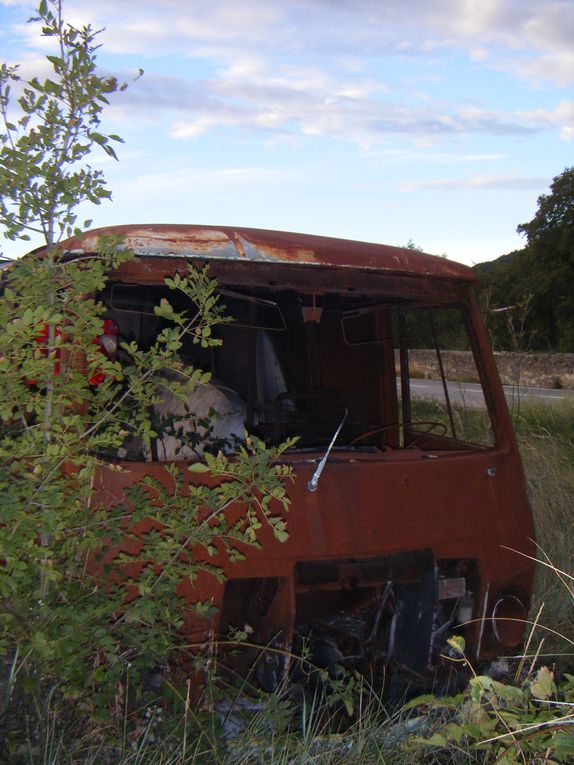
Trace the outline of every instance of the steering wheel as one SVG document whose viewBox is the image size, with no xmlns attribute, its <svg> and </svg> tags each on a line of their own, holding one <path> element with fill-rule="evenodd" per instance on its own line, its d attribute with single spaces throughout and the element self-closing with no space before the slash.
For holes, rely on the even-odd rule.
<svg viewBox="0 0 574 765">
<path fill-rule="evenodd" d="M 437 421 L 425 420 L 422 420 L 410 423 L 390 423 L 364 432 L 355 437 L 350 443 L 352 447 L 364 439 L 382 432 L 388 429 L 397 427 L 403 429 L 406 425 L 413 426 L 427 426 L 423 432 L 417 434 L 409 446 L 413 446 L 422 436 L 432 433 L 435 429 L 439 428 L 438 436 L 442 436 L 446 434 L 448 429 L 444 423 Z"/>
</svg>

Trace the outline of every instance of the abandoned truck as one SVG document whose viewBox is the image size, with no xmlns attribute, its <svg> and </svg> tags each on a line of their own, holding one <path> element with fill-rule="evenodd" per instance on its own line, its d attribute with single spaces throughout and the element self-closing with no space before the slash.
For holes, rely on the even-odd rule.
<svg viewBox="0 0 574 765">
<path fill-rule="evenodd" d="M 72 252 L 95 252 L 100 234 L 120 235 L 137 257 L 117 268 L 100 296 L 121 337 L 148 347 L 164 322 L 152 310 L 166 294 L 164 279 L 186 271 L 188 262 L 203 267 L 217 280 L 225 308 L 234 321 L 216 328 L 223 344 L 214 348 L 182 347 L 182 354 L 213 375 L 212 400 L 236 437 L 247 431 L 272 444 L 297 436 L 297 443 L 281 457 L 295 475 L 289 489 L 288 540 L 281 544 L 270 535 L 241 562 L 221 561 L 226 577 L 224 584 L 207 575 L 185 585 L 188 599 L 210 600 L 217 608 L 216 616 L 192 619 L 190 641 L 196 644 L 249 624 L 250 643 L 274 648 L 264 659 L 265 650 L 233 660 L 267 690 L 285 670 L 297 639 L 309 641 L 313 658 L 330 669 L 336 664 L 376 676 L 395 671 L 423 681 L 439 668 L 449 636 L 463 635 L 469 659 L 484 661 L 518 646 L 523 639 L 532 583 L 533 526 L 520 462 L 505 399 L 473 290 L 475 277 L 468 267 L 409 249 L 289 233 L 226 227 L 147 225 L 96 230 L 66 244 Z M 121 462 L 122 470 L 102 468 L 95 488 L 103 502 L 119 502 L 127 487 L 148 474 L 160 479 L 167 460 L 177 460 L 182 470 L 197 456 L 160 439 L 157 447 L 139 459 Z M 465 385 L 446 364 L 443 351 L 453 346 L 474 360 L 473 385 Z M 435 358 L 435 380 L 426 380 L 413 361 L 413 350 L 431 349 Z"/>
</svg>

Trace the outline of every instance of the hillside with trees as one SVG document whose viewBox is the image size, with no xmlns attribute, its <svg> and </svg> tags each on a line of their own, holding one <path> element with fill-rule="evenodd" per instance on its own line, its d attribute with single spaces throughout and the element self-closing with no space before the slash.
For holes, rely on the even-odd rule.
<svg viewBox="0 0 574 765">
<path fill-rule="evenodd" d="M 494 347 L 498 350 L 513 350 L 574 352 L 574 167 L 570 167 L 554 178 L 549 193 L 538 197 L 538 210 L 531 221 L 519 225 L 517 230 L 526 236 L 526 246 L 490 262 L 479 264 L 473 268 L 480 278 L 479 296 Z"/>
</svg>

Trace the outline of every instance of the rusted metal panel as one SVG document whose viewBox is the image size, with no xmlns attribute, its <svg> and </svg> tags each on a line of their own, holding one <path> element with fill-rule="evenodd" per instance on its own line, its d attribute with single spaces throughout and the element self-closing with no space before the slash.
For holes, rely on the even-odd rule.
<svg viewBox="0 0 574 765">
<path fill-rule="evenodd" d="M 71 253 L 94 252 L 99 236 L 112 235 L 123 237 L 127 248 L 142 256 L 165 257 L 185 257 L 217 259 L 237 259 L 253 262 L 281 263 L 369 270 L 451 279 L 468 283 L 475 282 L 476 278 L 471 269 L 453 261 L 406 248 L 325 237 L 243 228 L 165 224 L 140 226 L 134 225 L 116 226 L 94 230 L 63 243 L 61 248 Z"/>
<path fill-rule="evenodd" d="M 263 533 L 261 550 L 247 550 L 247 560 L 230 565 L 223 555 L 208 562 L 221 564 L 230 580 L 273 576 L 292 578 L 299 561 L 355 560 L 355 571 L 350 567 L 334 581 L 305 580 L 298 583 L 297 588 L 314 590 L 319 602 L 327 589 L 351 591 L 367 584 L 361 580 L 362 560 L 393 555 L 404 550 L 432 549 L 436 559 L 467 558 L 480 561 L 481 583 L 474 593 L 477 602 L 486 598 L 488 581 L 499 581 L 499 588 L 510 583 L 527 596 L 531 586 L 532 566 L 510 550 L 534 553 L 533 544 L 525 546 L 525 537 L 532 534 L 518 460 L 505 454 L 475 456 L 462 455 L 441 461 L 426 461 L 423 455 L 407 455 L 404 461 L 383 458 L 358 465 L 353 454 L 337 454 L 337 462 L 329 464 L 318 492 L 311 494 L 305 488 L 321 455 L 309 453 L 302 462 L 294 456 L 285 458 L 295 467 L 295 483 L 290 493 L 289 540 L 281 545 L 268 533 Z M 160 464 L 135 465 L 123 464 L 124 472 L 103 470 L 99 477 L 98 493 L 113 503 L 121 496 L 122 488 L 140 476 L 152 474 L 161 479 L 163 468 Z M 189 601 L 202 600 L 222 601 L 221 587 L 211 577 L 201 577 L 197 585 L 185 584 L 183 589 Z M 479 645 L 480 625 L 477 621 L 467 632 L 469 654 L 484 658 L 498 652 L 486 643 Z M 383 574 L 379 580 L 370 582 L 371 586 L 385 584 Z M 440 598 L 450 594 L 442 588 Z M 450 597 L 460 597 L 458 588 L 454 593 Z"/>
<path fill-rule="evenodd" d="M 164 278 L 171 277 L 176 273 L 185 274 L 190 261 L 198 268 L 208 263 L 210 275 L 227 286 L 241 286 L 247 284 L 254 287 L 273 287 L 296 290 L 305 294 L 320 294 L 337 291 L 358 292 L 368 295 L 382 295 L 399 298 L 423 300 L 427 298 L 444 303 L 463 302 L 467 296 L 467 285 L 458 281 L 442 280 L 434 276 L 394 274 L 390 271 L 372 271 L 335 268 L 331 266 L 310 267 L 280 263 L 242 262 L 215 259 L 211 261 L 197 259 L 147 257 L 140 260 L 125 263 L 112 276 L 125 283 L 148 285 L 161 283 Z"/>
</svg>

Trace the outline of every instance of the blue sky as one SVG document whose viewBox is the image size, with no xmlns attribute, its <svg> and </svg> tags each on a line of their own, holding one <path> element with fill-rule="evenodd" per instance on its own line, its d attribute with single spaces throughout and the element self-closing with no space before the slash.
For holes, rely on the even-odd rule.
<svg viewBox="0 0 574 765">
<path fill-rule="evenodd" d="M 574 163 L 574 0 L 97 0 L 64 0 L 65 16 L 73 23 L 103 27 L 99 57 L 101 68 L 130 83 L 127 92 L 116 98 L 104 117 L 104 130 L 121 134 L 127 143 L 119 148 L 119 164 L 100 156 L 93 163 L 106 172 L 114 202 L 81 212 L 98 226 L 144 222 L 221 224 L 279 229 L 404 245 L 411 240 L 426 251 L 471 264 L 492 259 L 523 245 L 515 227 L 533 217 L 538 195 L 545 193 L 552 178 Z M 35 5 L 17 0 L 0 0 L 0 60 L 22 65 L 22 74 L 38 72 L 44 53 L 36 25 L 25 24 Z M 27 245 L 4 242 L 0 246 L 11 257 L 26 251 Z M 140 66 L 145 76 L 132 81 Z"/>
</svg>

